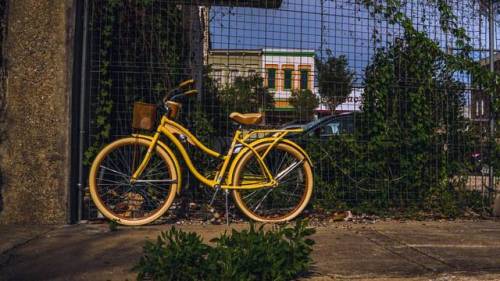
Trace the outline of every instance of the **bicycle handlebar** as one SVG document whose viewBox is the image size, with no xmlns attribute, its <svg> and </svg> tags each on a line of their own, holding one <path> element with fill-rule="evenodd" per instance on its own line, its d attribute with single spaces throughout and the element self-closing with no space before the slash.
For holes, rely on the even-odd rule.
<svg viewBox="0 0 500 281">
<path fill-rule="evenodd" d="M 194 96 L 198 94 L 198 90 L 194 89 L 189 89 L 183 90 L 183 88 L 192 87 L 190 86 L 194 85 L 195 81 L 194 79 L 190 79 L 185 81 L 181 83 L 175 88 L 168 92 L 162 100 L 163 106 L 167 107 L 166 106 L 167 101 L 171 100 L 173 101 L 179 98 L 184 97 L 189 97 Z"/>
<path fill-rule="evenodd" d="M 183 91 L 183 88 L 191 87 L 195 82 L 195 80 L 194 79 L 190 79 L 182 82 L 175 88 L 169 91 L 163 100 L 171 98 L 173 99 L 182 96 L 191 96 L 197 93 L 197 92 L 198 91 L 190 89 L 192 90 L 187 89 L 187 91 Z"/>
<path fill-rule="evenodd" d="M 184 81 L 178 85 L 178 88 L 183 88 L 191 85 L 195 83 L 195 80 L 193 79 L 188 80 Z"/>
<path fill-rule="evenodd" d="M 198 94 L 198 90 L 194 89 L 183 93 L 182 95 L 185 96 L 189 97 L 192 96 L 196 96 L 194 95 Z"/>
</svg>

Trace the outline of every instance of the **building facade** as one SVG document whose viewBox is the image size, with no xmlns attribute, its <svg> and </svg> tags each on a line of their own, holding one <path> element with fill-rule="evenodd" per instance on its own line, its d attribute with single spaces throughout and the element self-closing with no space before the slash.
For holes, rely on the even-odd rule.
<svg viewBox="0 0 500 281">
<path fill-rule="evenodd" d="M 210 67 L 211 72 L 211 77 L 216 81 L 220 88 L 230 85 L 234 82 L 235 77 L 244 77 L 254 75 L 260 75 L 264 81 L 264 86 L 268 88 L 273 95 L 275 102 L 275 110 L 280 111 L 289 111 L 293 110 L 289 102 L 289 100 L 293 91 L 310 90 L 317 95 L 317 90 L 314 86 L 315 69 L 314 50 L 290 49 L 263 49 L 247 50 L 210 50 L 207 62 Z"/>
<path fill-rule="evenodd" d="M 340 104 L 335 107 L 335 112 L 333 112 L 337 114 L 342 113 L 356 112 L 360 112 L 363 100 L 364 88 L 358 87 L 353 87 L 349 95 L 344 102 Z M 317 116 L 322 116 L 331 115 L 332 112 L 328 104 L 324 103 L 320 103 L 320 104 L 316 110 Z"/>
<path fill-rule="evenodd" d="M 262 73 L 261 72 L 262 68 L 262 50 L 209 50 L 208 63 L 210 67 L 210 72 L 212 79 L 214 79 L 220 88 L 231 85 L 236 77 L 244 77 Z"/>
<path fill-rule="evenodd" d="M 489 124 L 491 116 L 491 99 L 489 94 L 487 94 L 480 90 L 473 90 L 471 95 L 470 116 L 471 119 L 483 134 L 486 134 L 489 130 Z M 500 53 L 495 55 L 494 60 L 494 68 L 497 73 L 500 73 Z M 487 58 L 480 61 L 480 64 L 485 67 L 489 68 L 490 62 L 490 58 Z"/>
<path fill-rule="evenodd" d="M 274 95 L 277 110 L 292 110 L 289 100 L 293 91 L 309 90 L 316 94 L 318 93 L 314 86 L 315 68 L 315 54 L 314 50 L 292 49 L 263 49 L 262 58 L 263 72 L 265 84 Z"/>
</svg>

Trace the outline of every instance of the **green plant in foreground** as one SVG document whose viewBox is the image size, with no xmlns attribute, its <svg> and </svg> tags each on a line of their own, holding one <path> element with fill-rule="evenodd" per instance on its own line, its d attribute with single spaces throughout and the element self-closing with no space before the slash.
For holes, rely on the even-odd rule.
<svg viewBox="0 0 500 281">
<path fill-rule="evenodd" d="M 118 230 L 118 224 L 117 220 L 109 220 L 108 223 L 109 230 L 110 232 L 114 232 Z"/>
<path fill-rule="evenodd" d="M 133 269 L 138 272 L 138 280 L 150 279 L 155 280 L 275 280 L 291 280 L 307 272 L 312 260 L 310 255 L 314 241 L 307 238 L 316 231 L 311 228 L 307 227 L 307 222 L 297 222 L 294 227 L 286 226 L 276 227 L 267 231 L 261 226 L 257 228 L 252 224 L 247 230 L 238 231 L 233 229 L 230 234 L 225 233 L 212 240 L 213 247 L 203 243 L 201 236 L 193 232 L 186 232 L 173 228 L 166 232 L 161 233 L 156 242 L 146 242 L 143 254 L 139 262 Z"/>
<path fill-rule="evenodd" d="M 149 279 L 156 280 L 205 280 L 209 271 L 207 264 L 207 256 L 211 248 L 202 242 L 201 236 L 193 232 L 185 232 L 172 227 L 169 231 L 161 233 L 158 237 L 156 242 L 147 241 L 143 250 L 143 255 L 138 263 L 133 269 L 138 272 L 137 280 L 141 280 Z"/>
</svg>

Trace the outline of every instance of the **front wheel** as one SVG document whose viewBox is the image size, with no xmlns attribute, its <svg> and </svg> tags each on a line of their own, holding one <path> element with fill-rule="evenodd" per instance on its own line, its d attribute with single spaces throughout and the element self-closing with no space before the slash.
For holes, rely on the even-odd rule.
<svg viewBox="0 0 500 281">
<path fill-rule="evenodd" d="M 151 142 L 140 138 L 128 137 L 116 141 L 108 145 L 98 154 L 93 162 L 89 176 L 90 194 L 96 206 L 104 216 L 121 224 L 134 226 L 147 224 L 157 219 L 169 208 L 173 201 L 177 190 L 177 181 L 179 176 L 171 156 L 157 145 L 151 158 L 137 182 L 131 183 L 131 177 L 143 160 Z"/>
<path fill-rule="evenodd" d="M 291 145 L 283 142 L 277 144 L 268 154 L 265 158 L 264 161 L 272 175 L 278 181 L 278 186 L 274 187 L 254 189 L 237 189 L 233 190 L 233 194 L 235 202 L 244 214 L 255 221 L 275 223 L 289 221 L 298 216 L 304 209 L 308 203 L 311 197 L 313 189 L 313 175 L 311 165 L 303 153 Z M 235 185 L 254 184 L 260 182 L 265 182 L 264 172 L 255 155 L 252 151 L 248 151 L 240 159 L 235 169 L 234 180 Z M 261 155 L 272 144 L 267 143 L 256 146 L 255 150 Z"/>
</svg>

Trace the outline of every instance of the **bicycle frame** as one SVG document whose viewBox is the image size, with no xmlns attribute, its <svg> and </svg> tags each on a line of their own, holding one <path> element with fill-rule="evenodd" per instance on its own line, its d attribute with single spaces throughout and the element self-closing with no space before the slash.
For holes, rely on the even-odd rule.
<svg viewBox="0 0 500 281">
<path fill-rule="evenodd" d="M 132 136 L 149 139 L 151 142 L 145 157 L 137 169 L 133 174 L 131 180 L 133 182 L 137 180 L 143 172 L 152 156 L 155 147 L 159 144 L 163 149 L 168 147 L 159 139 L 161 134 L 165 135 L 177 148 L 189 169 L 196 178 L 205 185 L 212 187 L 220 187 L 224 189 L 251 189 L 277 186 L 277 182 L 269 170 L 264 160 L 273 147 L 285 137 L 288 133 L 297 132 L 302 132 L 302 129 L 296 129 L 284 130 L 280 129 L 268 130 L 256 130 L 244 132 L 239 129 L 235 131 L 229 150 L 225 156 L 207 147 L 200 141 L 188 130 L 178 123 L 164 116 L 163 116 L 154 136 L 141 135 L 135 134 Z M 267 181 L 259 183 L 236 185 L 232 183 L 232 177 L 237 161 L 233 156 L 243 151 L 250 150 L 255 156 L 263 170 Z M 214 179 L 209 179 L 197 170 L 185 148 L 179 139 L 184 139 L 189 143 L 212 157 L 217 158 L 223 161 L 220 169 L 215 174 Z M 262 143 L 270 143 L 271 145 L 260 155 L 255 149 L 256 144 Z M 259 134 L 272 135 L 269 137 L 259 138 L 258 140 L 250 142 L 251 137 Z M 310 161 L 306 153 L 301 148 L 297 146 L 304 155 L 307 160 Z M 243 146 L 237 151 L 235 151 L 238 145 Z M 226 174 L 231 176 L 225 178 Z M 175 163 L 178 163 L 175 158 Z M 222 183 L 226 180 L 225 184 Z"/>
</svg>

